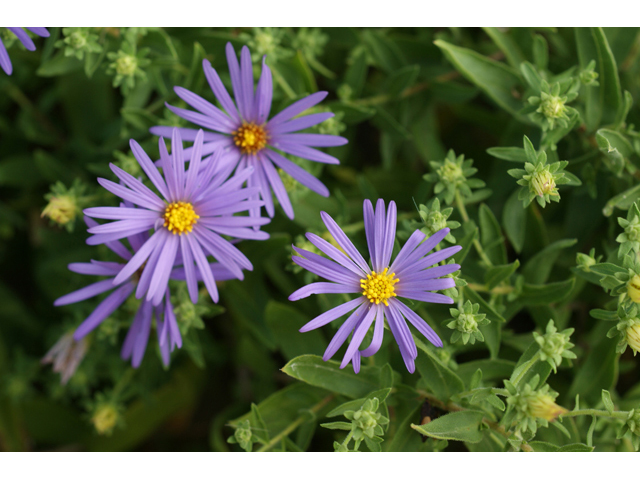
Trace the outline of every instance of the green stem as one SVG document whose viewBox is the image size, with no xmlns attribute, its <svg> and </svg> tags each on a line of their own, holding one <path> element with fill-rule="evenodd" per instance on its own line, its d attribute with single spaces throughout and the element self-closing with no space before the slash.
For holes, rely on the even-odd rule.
<svg viewBox="0 0 640 480">
<path fill-rule="evenodd" d="M 120 394 L 128 384 L 133 377 L 136 371 L 133 367 L 129 367 L 126 372 L 122 376 L 116 385 L 111 393 L 113 399 L 116 400 Z"/>
<path fill-rule="evenodd" d="M 540 356 L 539 350 L 530 360 L 520 366 L 518 373 L 512 381 L 513 385 L 516 386 L 522 379 L 531 367 L 539 360 Z"/>
<path fill-rule="evenodd" d="M 294 91 L 278 71 L 275 66 L 271 65 L 270 68 L 273 76 L 289 98 L 293 99 L 297 96 Z"/>
<path fill-rule="evenodd" d="M 470 220 L 465 207 L 461 196 L 458 190 L 456 190 L 455 197 L 456 204 L 464 222 L 466 223 Z M 489 267 L 493 266 L 492 261 L 488 258 L 481 245 L 478 239 L 474 239 L 473 242 L 475 248 L 484 263 Z"/>
<path fill-rule="evenodd" d="M 257 452 L 262 452 L 270 450 L 284 438 L 297 429 L 301 425 L 310 419 L 307 413 L 300 416 L 266 444 L 261 447 Z M 328 395 L 308 410 L 315 414 L 330 402 L 335 397 L 332 395 Z"/>
<path fill-rule="evenodd" d="M 628 416 L 629 412 L 621 411 L 615 411 L 611 413 L 605 410 L 587 409 L 583 409 L 579 410 L 575 410 L 564 413 L 559 416 L 562 417 L 574 417 L 582 415 L 587 415 L 591 416 L 616 418 L 626 420 Z"/>
<path fill-rule="evenodd" d="M 343 446 L 347 448 L 348 444 L 350 441 L 353 435 L 353 430 L 351 430 L 346 437 L 342 444 L 342 446 Z"/>
</svg>

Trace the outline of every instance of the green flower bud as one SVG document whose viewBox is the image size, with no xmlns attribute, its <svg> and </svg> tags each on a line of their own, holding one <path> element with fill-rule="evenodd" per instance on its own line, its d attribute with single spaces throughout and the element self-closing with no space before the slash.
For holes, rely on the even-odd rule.
<svg viewBox="0 0 640 480">
<path fill-rule="evenodd" d="M 454 320 L 447 323 L 447 327 L 455 330 L 450 339 L 451 343 L 455 343 L 461 338 L 464 345 L 468 343 L 474 344 L 476 340 L 481 342 L 485 340 L 482 334 L 478 329 L 478 326 L 485 325 L 490 323 L 485 314 L 478 314 L 480 308 L 479 304 L 472 304 L 468 299 L 461 310 L 451 308 L 450 312 Z"/>
<path fill-rule="evenodd" d="M 633 435 L 640 436 L 640 409 L 632 409 L 629 413 L 626 422 L 626 426 Z"/>
<path fill-rule="evenodd" d="M 585 69 L 580 72 L 579 77 L 580 81 L 583 85 L 590 86 L 599 86 L 599 81 L 598 83 L 597 79 L 600 75 L 594 71 L 596 64 L 595 60 L 591 60 Z"/>
<path fill-rule="evenodd" d="M 624 218 L 618 217 L 618 224 L 625 230 L 615 240 L 621 244 L 618 251 L 618 257 L 621 258 L 625 257 L 631 251 L 638 253 L 640 250 L 640 210 L 635 202 L 628 211 L 626 219 Z"/>
<path fill-rule="evenodd" d="M 577 97 L 577 92 L 580 86 L 580 81 L 574 78 L 574 81 L 564 84 L 556 83 L 551 87 L 543 80 L 541 84 L 541 90 L 539 96 L 532 96 L 528 98 L 529 104 L 538 108 L 529 117 L 540 125 L 544 131 L 552 130 L 558 126 L 565 127 L 569 125 L 570 118 L 578 114 L 576 110 L 566 105 Z"/>
<path fill-rule="evenodd" d="M 533 333 L 534 339 L 540 348 L 539 352 L 541 361 L 547 361 L 552 367 L 555 373 L 558 367 L 561 363 L 563 358 L 575 359 L 576 355 L 569 350 L 575 345 L 569 341 L 570 337 L 574 330 L 573 328 L 563 330 L 562 332 L 558 332 L 554 324 L 553 320 L 550 320 L 547 326 L 545 335 L 541 335 L 536 332 Z"/>
<path fill-rule="evenodd" d="M 508 409 L 503 418 L 503 422 L 508 425 L 516 425 L 516 431 L 521 434 L 529 432 L 534 436 L 539 426 L 548 426 L 548 422 L 553 421 L 560 415 L 566 412 L 566 409 L 558 405 L 555 401 L 558 393 L 550 389 L 548 384 L 536 390 L 540 378 L 537 374 L 529 383 L 516 387 L 506 380 L 505 385 L 509 393 L 506 399 Z"/>
<path fill-rule="evenodd" d="M 460 227 L 460 222 L 447 220 L 453 211 L 452 207 L 446 208 L 443 210 L 440 209 L 440 202 L 438 198 L 434 198 L 429 207 L 422 205 L 419 206 L 419 214 L 426 227 L 420 230 L 427 235 L 430 236 L 443 229 L 448 227 L 451 230 Z M 444 239 L 454 244 L 457 241 L 450 231 Z"/>
<path fill-rule="evenodd" d="M 250 420 L 246 420 L 238 425 L 233 435 L 227 439 L 227 443 L 235 444 L 235 443 L 239 444 L 242 449 L 248 452 L 252 451 L 252 447 L 254 442 L 252 433 L 251 428 Z"/>
<path fill-rule="evenodd" d="M 427 174 L 423 177 L 426 181 L 435 182 L 434 193 L 439 194 L 444 191 L 442 196 L 447 204 L 452 204 L 457 190 L 464 197 L 471 196 L 471 188 L 481 188 L 486 185 L 482 180 L 471 178 L 478 170 L 472 167 L 473 160 L 469 159 L 465 161 L 463 155 L 456 157 L 454 150 L 450 150 L 447 154 L 446 158 L 441 162 L 430 162 L 433 173 Z"/>
<path fill-rule="evenodd" d="M 117 424 L 121 423 L 122 419 L 120 415 L 119 407 L 112 403 L 100 403 L 95 409 L 92 415 L 91 420 L 97 432 L 101 435 L 110 435 Z"/>
<path fill-rule="evenodd" d="M 576 262 L 579 268 L 586 272 L 590 272 L 590 267 L 598 263 L 602 257 L 600 255 L 597 259 L 595 256 L 595 248 L 592 248 L 588 255 L 581 253 L 577 253 Z"/>
<path fill-rule="evenodd" d="M 50 198 L 49 202 L 42 212 L 41 217 L 47 217 L 60 225 L 65 225 L 73 221 L 80 210 L 77 204 L 77 200 L 74 196 L 68 195 L 63 195 L 58 197 L 54 196 Z"/>
<path fill-rule="evenodd" d="M 137 68 L 138 64 L 136 57 L 131 55 L 124 55 L 116 59 L 115 66 L 116 73 L 120 75 L 126 76 L 130 76 L 134 75 Z"/>
</svg>

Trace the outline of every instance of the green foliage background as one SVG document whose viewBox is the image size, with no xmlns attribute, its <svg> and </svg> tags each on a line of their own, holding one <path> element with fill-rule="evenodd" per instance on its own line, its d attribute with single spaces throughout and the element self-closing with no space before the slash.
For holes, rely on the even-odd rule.
<svg viewBox="0 0 640 480">
<path fill-rule="evenodd" d="M 331 417 L 374 405 L 390 420 L 384 427 L 382 451 L 465 450 L 634 450 L 638 433 L 620 413 L 640 407 L 640 369 L 631 349 L 621 353 L 607 333 L 611 325 L 588 314 L 592 308 L 616 312 L 616 300 L 609 295 L 624 261 L 617 254 L 618 221 L 640 196 L 640 135 L 632 126 L 640 123 L 640 29 L 434 29 L 430 28 L 222 29 L 103 29 L 82 31 L 91 46 L 76 47 L 65 41 L 74 32 L 52 27 L 49 39 L 36 39 L 37 52 L 28 52 L 15 44 L 9 48 L 14 74 L 0 78 L 0 450 L 239 450 L 331 450 L 346 434 L 319 426 Z M 152 125 L 189 126 L 165 108 L 165 102 L 185 107 L 172 90 L 178 84 L 214 102 L 202 71 L 202 58 L 208 58 L 229 86 L 224 47 L 229 40 L 237 50 L 247 43 L 258 61 L 264 53 L 274 74 L 274 113 L 299 98 L 319 90 L 330 92 L 321 107 L 337 114 L 320 131 L 345 136 L 349 145 L 328 150 L 342 162 L 339 166 L 304 165 L 330 188 L 328 199 L 292 183 L 288 186 L 296 217 L 290 222 L 280 211 L 265 229 L 272 237 L 264 242 L 242 242 L 239 247 L 255 265 L 244 280 L 221 283 L 219 305 L 208 304 L 206 293 L 195 308 L 181 289 L 174 290 L 185 344 L 165 371 L 152 337 L 142 366 L 135 371 L 118 357 L 122 341 L 137 305 L 130 300 L 92 335 L 85 359 L 67 385 L 40 360 L 61 335 L 73 330 L 97 306 L 97 299 L 54 309 L 53 300 L 87 284 L 87 279 L 66 270 L 67 263 L 110 258 L 105 247 L 89 247 L 81 216 L 63 228 L 41 216 L 51 184 L 60 182 L 80 195 L 82 206 L 116 205 L 116 200 L 97 185 L 96 176 L 110 178 L 109 161 L 137 176 L 128 143 L 132 137 L 157 158 L 157 139 L 147 132 Z M 474 161 L 475 176 L 487 185 L 452 201 L 442 192 L 439 200 L 454 207 L 450 219 L 462 225 L 451 232 L 464 249 L 455 259 L 463 265 L 458 299 L 476 303 L 491 322 L 479 328 L 484 341 L 449 343 L 452 315 L 446 305 L 411 305 L 446 341 L 443 350 L 419 343 L 416 374 L 408 374 L 389 331 L 380 352 L 364 363 L 360 375 L 319 358 L 338 326 L 302 334 L 296 332 L 305 322 L 345 300 L 322 294 L 291 304 L 286 297 L 313 277 L 294 268 L 290 247 L 307 231 L 326 234 L 319 212 L 328 211 L 365 252 L 362 199 L 396 200 L 399 210 L 399 244 L 416 228 L 426 228 L 417 206 L 430 204 L 434 196 L 436 162 L 443 162 L 449 149 Z M 519 434 L 516 420 L 503 419 L 504 380 L 518 378 L 518 369 L 539 354 L 533 331 L 543 334 L 551 318 L 560 331 L 571 327 L 574 359 L 563 358 L 555 374 L 548 362 L 533 360 L 523 380 L 546 382 L 559 394 L 555 401 L 565 409 L 592 409 L 587 413 L 538 427 L 535 437 Z M 521 188 L 507 171 L 525 163 L 524 135 L 550 162 L 569 161 L 559 203 L 522 203 Z M 551 127 L 528 98 L 544 98 L 544 82 L 569 88 L 573 78 L 577 94 L 565 119 Z M 135 76 L 119 79 L 115 69 L 118 56 L 133 53 L 140 59 Z M 118 417 L 109 435 L 94 428 L 97 412 L 107 405 Z M 594 249 L 604 267 L 588 270 L 597 261 L 576 264 L 576 253 Z M 617 440 L 625 421 L 631 432 Z M 424 416 L 441 419 L 421 426 Z"/>
</svg>

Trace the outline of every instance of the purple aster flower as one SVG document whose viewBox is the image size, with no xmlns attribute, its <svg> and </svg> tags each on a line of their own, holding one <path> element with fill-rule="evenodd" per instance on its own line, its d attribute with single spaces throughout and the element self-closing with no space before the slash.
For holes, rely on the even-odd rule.
<svg viewBox="0 0 640 480">
<path fill-rule="evenodd" d="M 139 180 L 112 164 L 111 169 L 124 185 L 100 178 L 98 182 L 107 190 L 139 207 L 99 207 L 86 209 L 83 213 L 92 217 L 117 221 L 92 227 L 88 231 L 94 235 L 86 241 L 91 245 L 106 243 L 153 229 L 153 233 L 114 278 L 114 285 L 123 284 L 142 267 L 143 273 L 136 290 L 136 297 L 141 298 L 146 294 L 146 299 L 154 305 L 159 305 L 166 290 L 172 269 L 180 257 L 184 268 L 189 294 L 193 303 L 198 302 L 198 279 L 202 280 L 214 302 L 219 301 L 214 274 L 206 258 L 209 253 L 236 278 L 243 279 L 242 269 L 252 270 L 252 264 L 236 247 L 220 235 L 244 239 L 267 239 L 269 234 L 253 229 L 269 222 L 269 218 L 232 215 L 259 206 L 263 203 L 249 198 L 257 196 L 257 188 L 239 188 L 252 173 L 252 169 L 244 169 L 228 180 L 231 170 L 227 167 L 218 168 L 220 152 L 201 169 L 201 156 L 204 134 L 200 130 L 195 137 L 189 169 L 185 172 L 182 142 L 179 131 L 174 128 L 172 138 L 172 155 L 168 153 L 163 139 L 159 138 L 162 176 L 145 152 L 133 139 L 130 143 L 133 153 L 145 173 L 161 195 L 161 198 Z"/>
<path fill-rule="evenodd" d="M 125 263 L 97 261 L 93 260 L 89 263 L 73 263 L 68 266 L 69 270 L 86 275 L 111 277 L 87 286 L 57 299 L 53 305 L 59 306 L 76 303 L 108 291 L 113 290 L 82 323 L 73 334 L 73 340 L 80 342 L 120 306 L 131 294 L 139 284 L 148 284 L 151 280 L 149 271 L 144 271 L 117 288 L 112 279 L 127 265 Z M 150 334 L 152 317 L 155 313 L 158 338 L 164 365 L 168 365 L 170 352 L 177 346 L 181 348 L 182 340 L 168 290 L 166 288 L 163 303 L 155 307 L 147 299 L 142 302 L 125 339 L 121 353 L 123 359 L 132 361 L 132 365 L 137 368 L 140 364 L 144 355 Z M 150 236 L 146 232 L 132 235 L 127 238 L 133 253 L 118 240 L 106 242 L 106 246 L 124 260 L 129 261 L 142 247 Z M 220 280 L 226 280 L 234 277 L 220 264 L 210 264 L 210 268 Z M 175 268 L 170 277 L 177 280 L 184 280 L 183 268 Z M 85 221 L 90 228 L 97 226 L 97 222 L 85 216 Z M 43 360 L 48 359 L 53 350 Z"/>
<path fill-rule="evenodd" d="M 203 61 L 204 73 L 215 96 L 222 106 L 223 111 L 199 96 L 179 86 L 173 88 L 179 97 L 198 112 L 167 105 L 169 109 L 181 117 L 216 133 L 206 132 L 202 155 L 208 155 L 221 148 L 225 151 L 225 161 L 240 168 L 253 167 L 255 172 L 248 180 L 248 185 L 257 187 L 269 216 L 274 217 L 272 190 L 288 217 L 293 219 L 294 212 L 286 191 L 276 169 L 278 167 L 302 184 L 317 193 L 326 197 L 330 194 L 324 184 L 305 170 L 289 160 L 276 150 L 309 160 L 323 163 L 338 164 L 338 159 L 311 147 L 332 147 L 346 144 L 347 140 L 341 136 L 304 133 L 293 133 L 318 124 L 333 116 L 333 113 L 316 113 L 293 119 L 326 98 L 327 92 L 317 92 L 292 104 L 268 120 L 273 94 L 271 71 L 263 59 L 261 75 L 254 93 L 253 67 L 249 47 L 243 46 L 239 65 L 233 46 L 228 42 L 226 52 L 235 100 L 231 99 L 218 74 L 207 59 Z M 149 129 L 153 134 L 168 137 L 171 133 L 171 127 L 156 126 Z M 181 132 L 185 140 L 193 141 L 197 131 L 182 127 Z M 259 216 L 259 207 L 250 211 L 252 216 Z"/>
<path fill-rule="evenodd" d="M 395 239 L 397 214 L 395 202 L 390 202 L 386 216 L 384 201 L 379 198 L 375 212 L 369 199 L 364 201 L 364 225 L 371 261 L 371 268 L 346 235 L 328 214 L 320 212 L 324 223 L 342 251 L 320 237 L 311 233 L 306 233 L 307 239 L 329 258 L 293 246 L 299 256 L 294 256 L 293 261 L 304 268 L 330 281 L 313 283 L 299 289 L 290 296 L 288 300 L 295 301 L 313 294 L 328 293 L 358 293 L 362 295 L 318 316 L 301 328 L 300 332 L 306 332 L 323 326 L 355 309 L 333 337 L 322 359 L 326 361 L 334 355 L 352 332 L 354 333 L 341 365 L 343 369 L 351 360 L 355 373 L 359 372 L 361 356 L 367 357 L 375 354 L 381 346 L 385 319 L 398 345 L 408 371 L 414 373 L 417 349 L 405 319 L 410 323 L 434 345 L 441 348 L 443 342 L 428 324 L 396 297 L 432 303 L 454 303 L 451 298 L 432 291 L 455 287 L 453 278 L 438 278 L 458 270 L 460 266 L 456 263 L 432 267 L 460 251 L 460 245 L 446 248 L 426 256 L 450 231 L 446 227 L 424 241 L 426 234 L 415 230 L 390 266 L 391 256 Z M 357 350 L 375 319 L 375 324 L 372 342 L 365 350 Z"/>
<path fill-rule="evenodd" d="M 23 27 L 5 27 L 14 34 L 27 50 L 34 51 L 36 47 L 33 41 L 26 32 Z M 7 51 L 0 37 L 0 65 L 6 74 L 11 75 L 12 73 L 12 65 Z M 41 37 L 49 37 L 49 33 L 45 27 L 26 27 L 26 29 Z"/>
</svg>

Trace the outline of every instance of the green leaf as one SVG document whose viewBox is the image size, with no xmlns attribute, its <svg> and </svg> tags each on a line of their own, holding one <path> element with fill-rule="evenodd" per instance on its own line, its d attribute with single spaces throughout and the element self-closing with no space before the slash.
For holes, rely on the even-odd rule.
<svg viewBox="0 0 640 480">
<path fill-rule="evenodd" d="M 554 242 L 539 252 L 528 260 L 522 271 L 526 281 L 534 285 L 542 284 L 547 280 L 556 261 L 562 249 L 570 247 L 577 243 L 577 239 L 565 239 Z"/>
<path fill-rule="evenodd" d="M 603 389 L 602 392 L 602 401 L 605 408 L 610 414 L 613 412 L 615 407 L 611 398 L 610 392 L 607 390 Z"/>
<path fill-rule="evenodd" d="M 499 223 L 492 212 L 486 204 L 481 204 L 479 211 L 479 218 L 481 238 L 481 243 L 488 258 L 495 264 L 507 264 L 506 246 L 505 247 Z"/>
<path fill-rule="evenodd" d="M 438 439 L 462 441 L 472 443 L 477 443 L 481 441 L 483 437 L 480 427 L 483 419 L 483 414 L 479 412 L 467 410 L 447 414 L 436 419 L 425 425 L 418 425 L 412 424 L 411 427 L 424 435 Z"/>
<path fill-rule="evenodd" d="M 594 403 L 601 398 L 601 393 L 602 389 L 610 390 L 613 386 L 617 375 L 617 367 L 616 340 L 607 338 L 606 333 L 611 324 L 603 323 L 596 327 L 598 332 L 601 337 L 594 347 L 583 354 L 584 363 L 578 367 L 574 380 L 569 390 L 568 397 L 573 397 L 578 394 L 589 402 Z"/>
<path fill-rule="evenodd" d="M 36 72 L 37 75 L 44 77 L 50 77 L 62 75 L 75 71 L 80 70 L 83 66 L 82 62 L 73 56 L 65 56 L 63 50 L 60 50 L 57 55 L 48 60 L 41 65 Z"/>
<path fill-rule="evenodd" d="M 502 218 L 502 223 L 507 237 L 517 253 L 521 253 L 524 246 L 526 236 L 527 216 L 527 210 L 522 207 L 522 203 L 519 199 L 519 189 L 513 192 L 506 201 L 503 211 Z"/>
<path fill-rule="evenodd" d="M 446 57 L 462 75 L 481 89 L 501 107 L 518 119 L 523 120 L 517 113 L 521 108 L 521 101 L 515 98 L 512 93 L 515 87 L 520 85 L 520 80 L 516 72 L 511 68 L 503 64 L 494 61 L 472 50 L 456 46 L 442 40 L 437 40 L 433 42 L 442 50 Z"/>
<path fill-rule="evenodd" d="M 500 359 L 484 359 L 482 360 L 477 360 L 461 363 L 456 371 L 457 375 L 468 385 L 474 372 L 479 369 L 482 371 L 482 377 L 484 382 L 499 381 L 509 377 L 516 364 L 512 361 Z"/>
<path fill-rule="evenodd" d="M 568 297 L 572 290 L 575 284 L 575 278 L 571 278 L 565 281 L 558 282 L 541 285 L 533 285 L 525 283 L 520 296 L 518 297 L 518 301 L 524 305 L 546 305 L 553 303 L 560 302 Z"/>
<path fill-rule="evenodd" d="M 453 257 L 458 264 L 462 264 L 470 250 L 474 240 L 478 238 L 478 230 L 477 226 L 473 225 L 471 226 L 472 230 L 468 231 L 463 238 L 459 240 L 458 245 L 462 247 L 460 251 L 453 256 Z M 465 224 L 465 226 L 469 224 Z"/>
<path fill-rule="evenodd" d="M 591 33 L 595 43 L 598 56 L 596 63 L 599 73 L 598 81 L 600 84 L 600 100 L 603 112 L 602 119 L 603 123 L 614 123 L 618 113 L 623 103 L 620 83 L 616 61 L 603 30 L 601 27 L 591 27 Z"/>
<path fill-rule="evenodd" d="M 629 157 L 634 152 L 633 147 L 629 141 L 620 133 L 612 130 L 602 128 L 596 132 L 596 140 L 601 152 L 613 162 L 624 162 L 624 159 Z"/>
<path fill-rule="evenodd" d="M 425 347 L 421 349 L 427 354 L 419 354 L 415 362 L 417 369 L 421 376 L 427 388 L 439 399 L 445 402 L 453 395 L 464 390 L 464 383 L 450 368 L 445 365 L 430 351 L 430 347 Z M 424 342 L 420 342 L 424 347 Z M 421 345 L 416 342 L 419 347 Z"/>
<path fill-rule="evenodd" d="M 376 114 L 371 121 L 381 130 L 395 137 L 406 140 L 411 138 L 411 133 L 396 119 L 384 108 L 380 106 L 376 108 Z"/>
<path fill-rule="evenodd" d="M 278 347 L 280 347 L 286 359 L 289 360 L 298 356 L 306 354 L 322 355 L 326 348 L 327 344 L 320 330 L 314 330 L 309 332 L 301 333 L 298 330 L 310 320 L 309 316 L 304 315 L 292 306 L 273 301 L 270 301 L 267 305 L 264 313 L 266 324 L 271 331 Z"/>
<path fill-rule="evenodd" d="M 510 65 L 515 68 L 519 68 L 520 64 L 525 61 L 525 57 L 517 44 L 513 40 L 512 36 L 494 27 L 482 27 L 485 32 L 505 55 L 506 58 Z"/>
<path fill-rule="evenodd" d="M 494 147 L 487 149 L 487 153 L 499 159 L 517 163 L 523 163 L 527 161 L 527 157 L 523 148 L 515 147 Z"/>
<path fill-rule="evenodd" d="M 347 69 L 344 79 L 345 83 L 351 87 L 354 98 L 360 98 L 366 79 L 368 68 L 366 57 L 366 52 L 363 48 L 353 57 L 352 62 Z"/>
<path fill-rule="evenodd" d="M 263 443 L 267 443 L 270 439 L 268 429 L 260 413 L 258 406 L 253 403 L 251 405 L 251 419 L 252 431 Z"/>
<path fill-rule="evenodd" d="M 517 258 L 513 263 L 504 265 L 498 265 L 490 268 L 486 271 L 485 276 L 485 283 L 488 289 L 492 289 L 500 284 L 503 280 L 507 280 L 518 268 L 520 264 Z"/>
<path fill-rule="evenodd" d="M 549 442 L 539 441 L 532 441 L 527 444 L 536 452 L 557 452 L 561 448 Z"/>
<path fill-rule="evenodd" d="M 624 210 L 629 209 L 634 202 L 640 199 L 640 183 L 615 196 L 610 199 L 606 204 L 603 209 L 603 214 L 608 217 L 613 213 L 614 208 L 618 208 Z"/>
<path fill-rule="evenodd" d="M 582 443 L 574 443 L 572 444 L 568 444 L 561 447 L 556 452 L 592 452 L 595 448 Z"/>
<path fill-rule="evenodd" d="M 376 114 L 376 110 L 374 108 L 351 105 L 349 105 L 339 102 L 334 102 L 327 105 L 332 111 L 337 114 L 341 112 L 343 114 L 342 121 L 348 125 L 354 125 L 362 122 L 370 118 Z"/>
<path fill-rule="evenodd" d="M 373 30 L 365 30 L 362 35 L 365 46 L 376 65 L 389 74 L 391 74 L 403 67 L 405 62 L 403 53 L 396 44 L 385 36 Z"/>
<path fill-rule="evenodd" d="M 349 365 L 349 370 L 339 368 L 339 363 L 334 361 L 324 362 L 321 357 L 313 355 L 302 355 L 291 360 L 281 370 L 288 375 L 311 385 L 317 386 L 351 398 L 361 398 L 378 388 L 380 379 L 380 368 L 363 366 L 359 374 L 355 374 Z"/>
<path fill-rule="evenodd" d="M 419 435 L 411 428 L 412 422 L 419 418 L 421 408 L 420 404 L 413 409 L 412 408 L 398 425 L 394 435 L 391 440 L 384 443 L 385 451 L 394 452 L 415 452 L 419 450 L 422 445 L 422 436 Z"/>
<path fill-rule="evenodd" d="M 614 276 L 618 273 L 627 273 L 627 269 L 615 264 L 609 263 L 599 263 L 589 267 L 590 271 L 592 271 L 600 275 L 607 276 Z"/>
<path fill-rule="evenodd" d="M 522 386 L 532 380 L 534 376 L 539 375 L 540 379 L 538 385 L 542 385 L 548 378 L 552 370 L 551 366 L 547 361 L 543 362 L 539 360 L 532 365 L 518 383 Z M 521 356 L 518 361 L 510 377 L 510 381 L 513 382 L 517 374 L 522 370 L 522 366 L 533 358 L 539 350 L 539 346 L 534 340 Z"/>
<path fill-rule="evenodd" d="M 420 69 L 419 65 L 409 65 L 394 72 L 390 75 L 385 85 L 384 92 L 391 97 L 396 97 L 406 89 L 414 84 L 418 77 Z"/>
<path fill-rule="evenodd" d="M 607 321 L 618 321 L 619 317 L 618 316 L 617 311 L 611 311 L 600 309 L 593 309 L 589 311 L 590 316 L 596 319 Z"/>
<path fill-rule="evenodd" d="M 520 70 L 530 87 L 537 93 L 541 91 L 541 85 L 542 79 L 539 74 L 535 68 L 530 62 L 525 62 L 520 65 Z"/>
</svg>

